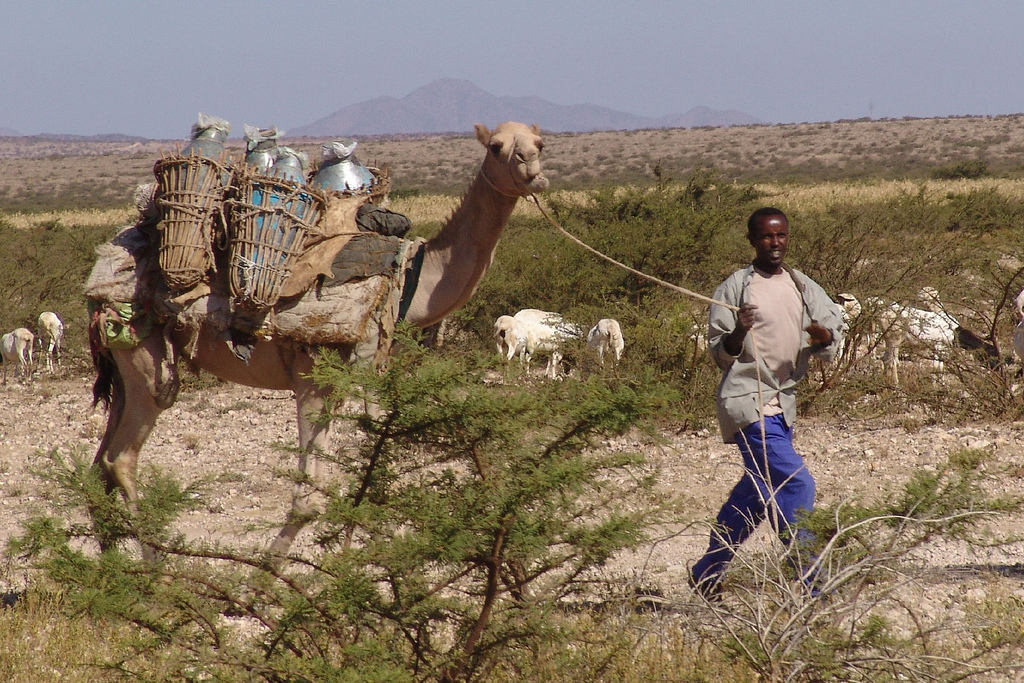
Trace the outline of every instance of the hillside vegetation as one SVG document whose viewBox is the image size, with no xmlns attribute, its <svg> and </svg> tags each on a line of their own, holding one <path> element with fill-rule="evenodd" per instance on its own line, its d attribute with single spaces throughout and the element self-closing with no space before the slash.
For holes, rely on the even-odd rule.
<svg viewBox="0 0 1024 683">
<path fill-rule="evenodd" d="M 697 167 L 716 168 L 727 180 L 743 182 L 821 182 L 830 180 L 926 178 L 958 167 L 976 175 L 1013 176 L 1024 172 L 1024 115 L 837 122 L 685 129 L 625 131 L 546 135 L 546 167 L 555 189 L 588 188 L 653 181 L 657 170 L 665 177 L 683 179 Z M 45 139 L 0 137 L 0 212 L 108 208 L 126 205 L 135 184 L 151 180 L 153 163 L 160 155 L 182 147 L 183 140 L 136 142 L 57 142 Z M 470 129 L 464 135 L 360 139 L 357 154 L 366 163 L 390 165 L 397 192 L 461 193 L 479 165 L 480 149 Z M 320 140 L 284 138 L 287 144 L 309 152 L 311 160 L 319 158 Z M 232 140 L 234 154 L 241 154 L 240 140 Z"/>
</svg>

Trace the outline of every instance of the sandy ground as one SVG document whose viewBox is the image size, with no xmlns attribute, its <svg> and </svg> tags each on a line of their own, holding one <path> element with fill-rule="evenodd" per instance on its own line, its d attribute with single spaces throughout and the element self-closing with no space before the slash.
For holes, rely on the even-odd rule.
<svg viewBox="0 0 1024 683">
<path fill-rule="evenodd" d="M 287 509 L 291 492 L 277 473 L 294 464 L 294 455 L 286 449 L 296 445 L 295 405 L 290 394 L 224 384 L 184 394 L 162 417 L 143 452 L 142 466 L 155 465 L 187 483 L 201 478 L 208 482 L 205 508 L 190 513 L 180 521 L 180 529 L 190 537 L 268 544 Z M 829 503 L 847 499 L 873 499 L 894 493 L 914 470 L 933 468 L 960 447 L 982 448 L 993 455 L 987 466 L 1005 471 L 994 493 L 1024 496 L 1024 423 L 924 427 L 916 432 L 864 422 L 804 420 L 797 424 L 796 443 L 817 480 L 819 502 Z M 6 543 L 32 511 L 49 503 L 32 471 L 47 451 L 77 452 L 92 459 L 106 417 L 91 408 L 91 378 L 41 376 L 26 384 L 12 381 L 0 388 L 4 408 L 0 413 L 0 544 Z M 665 491 L 680 495 L 684 503 L 678 524 L 664 528 L 661 540 L 635 553 L 625 553 L 607 568 L 611 575 L 638 577 L 673 598 L 686 596 L 686 569 L 700 555 L 706 542 L 706 528 L 699 523 L 713 518 L 739 474 L 736 447 L 722 444 L 716 432 L 665 434 L 665 445 L 645 448 L 652 463 L 660 469 L 659 480 Z M 955 592 L 999 582 L 1004 590 L 1024 596 L 1024 541 L 978 551 L 957 543 L 943 542 L 922 549 L 920 561 L 935 568 L 949 590 Z M 1006 534 L 1024 530 L 1024 518 L 1004 517 L 992 521 L 992 529 Z M 631 449 L 636 445 L 621 437 L 603 444 L 609 449 Z M 747 543 L 753 547 L 772 541 L 764 529 Z M 298 549 L 309 543 L 308 532 L 300 537 Z"/>
</svg>

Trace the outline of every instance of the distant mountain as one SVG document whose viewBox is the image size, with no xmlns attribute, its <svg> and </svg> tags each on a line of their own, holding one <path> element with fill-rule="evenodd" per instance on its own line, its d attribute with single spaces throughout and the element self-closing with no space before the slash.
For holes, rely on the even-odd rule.
<svg viewBox="0 0 1024 683">
<path fill-rule="evenodd" d="M 22 135 L 18 131 L 8 128 L 0 127 L 0 136 L 5 137 L 19 137 Z"/>
<path fill-rule="evenodd" d="M 714 110 L 704 106 L 697 106 L 680 115 L 670 115 L 658 118 L 660 125 L 650 127 L 655 128 L 671 128 L 718 127 L 758 124 L 765 123 L 743 112 L 735 110 Z"/>
<path fill-rule="evenodd" d="M 317 137 L 447 133 L 470 131 L 475 123 L 482 122 L 490 125 L 509 120 L 537 123 L 548 132 L 583 132 L 599 130 L 625 130 L 706 126 L 726 126 L 762 123 L 755 118 L 740 111 L 718 111 L 699 106 L 683 114 L 675 114 L 662 117 L 645 117 L 591 104 L 558 105 L 536 97 L 498 97 L 467 81 L 452 79 L 442 79 L 420 88 L 402 98 L 380 97 L 345 107 L 324 118 L 288 131 L 289 136 Z"/>
</svg>

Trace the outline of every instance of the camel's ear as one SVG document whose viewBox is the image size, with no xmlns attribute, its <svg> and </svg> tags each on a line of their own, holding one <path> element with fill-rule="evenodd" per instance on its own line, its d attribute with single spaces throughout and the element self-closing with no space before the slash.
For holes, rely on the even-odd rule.
<svg viewBox="0 0 1024 683">
<path fill-rule="evenodd" d="M 487 127 L 482 124 L 478 123 L 475 126 L 475 131 L 476 137 L 483 146 L 488 146 L 492 133 Z"/>
<path fill-rule="evenodd" d="M 534 123 L 531 126 L 531 130 L 534 134 L 539 136 L 541 132 L 539 127 L 538 124 Z"/>
</svg>

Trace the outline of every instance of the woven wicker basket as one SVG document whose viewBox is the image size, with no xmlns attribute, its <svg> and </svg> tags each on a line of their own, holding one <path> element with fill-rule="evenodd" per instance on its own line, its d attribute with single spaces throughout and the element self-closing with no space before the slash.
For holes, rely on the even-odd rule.
<svg viewBox="0 0 1024 683">
<path fill-rule="evenodd" d="M 237 305 L 249 309 L 271 308 L 279 299 L 282 285 L 289 275 L 292 267 L 310 239 L 322 235 L 319 225 L 326 203 L 326 197 L 318 190 L 287 180 L 260 175 L 244 169 L 235 176 L 233 196 L 225 201 L 229 219 L 229 285 Z"/>
<path fill-rule="evenodd" d="M 389 197 L 391 184 L 389 164 L 385 163 L 378 167 L 369 166 L 368 168 L 375 178 L 377 182 L 370 188 L 370 195 L 368 201 L 374 204 L 380 204 Z"/>
<path fill-rule="evenodd" d="M 160 240 L 159 264 L 169 288 L 173 291 L 186 291 L 197 285 L 214 264 L 213 245 L 220 209 L 230 178 L 230 172 L 225 165 L 211 159 L 194 155 L 186 156 L 173 155 L 162 158 L 155 164 L 154 171 L 158 184 L 156 201 L 161 217 L 157 227 Z"/>
</svg>

